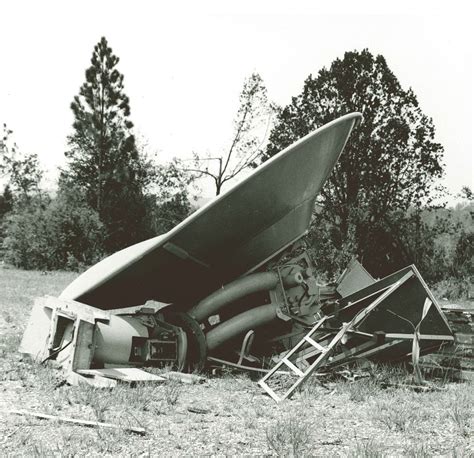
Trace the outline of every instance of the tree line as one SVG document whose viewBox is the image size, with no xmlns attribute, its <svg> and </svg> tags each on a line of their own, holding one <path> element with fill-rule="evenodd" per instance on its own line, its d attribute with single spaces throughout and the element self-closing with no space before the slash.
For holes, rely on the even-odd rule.
<svg viewBox="0 0 474 458">
<path fill-rule="evenodd" d="M 71 104 L 74 120 L 65 155 L 66 164 L 60 173 L 55 193 L 47 192 L 41 187 L 42 172 L 36 155 L 21 153 L 13 140 L 13 133 L 5 124 L 0 142 L 0 171 L 6 184 L 0 198 L 0 232 L 1 256 L 5 262 L 27 269 L 81 269 L 120 249 L 170 229 L 194 210 L 190 189 L 199 177 L 211 180 L 218 195 L 224 185 L 268 159 L 315 128 L 349 112 L 360 111 L 365 116 L 362 125 L 355 129 L 345 150 L 319 197 L 307 240 L 321 275 L 330 276 L 341 270 L 351 257 L 357 256 L 372 274 L 379 277 L 414 261 L 430 282 L 441 282 L 453 278 L 465 286 L 473 275 L 473 217 L 472 194 L 468 188 L 463 189 L 464 204 L 450 210 L 438 204 L 442 191 L 437 184 L 443 175 L 443 147 L 435 141 L 435 127 L 432 119 L 423 113 L 412 90 L 402 88 L 383 56 L 374 56 L 367 50 L 350 52 L 305 80 L 301 93 L 293 97 L 287 106 L 278 107 L 269 101 L 265 84 L 257 72 L 244 81 L 233 125 L 233 133 L 228 146 L 208 155 L 195 154 L 190 164 L 176 159 L 167 164 L 159 166 L 134 137 L 129 100 L 124 91 L 124 76 L 118 70 L 119 60 L 103 37 L 94 48 L 84 82 Z"/>
</svg>

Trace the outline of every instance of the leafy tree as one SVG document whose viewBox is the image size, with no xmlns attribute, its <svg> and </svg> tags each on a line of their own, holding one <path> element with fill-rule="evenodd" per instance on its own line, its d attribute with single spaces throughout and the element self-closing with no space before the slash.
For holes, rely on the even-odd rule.
<svg viewBox="0 0 474 458">
<path fill-rule="evenodd" d="M 239 99 L 239 105 L 234 122 L 234 133 L 228 149 L 220 155 L 213 157 L 202 157 L 196 154 L 194 158 L 195 168 L 187 171 L 207 176 L 213 179 L 216 191 L 216 196 L 220 194 L 223 185 L 238 175 L 246 169 L 255 166 L 256 161 L 262 153 L 270 126 L 274 109 L 273 105 L 268 100 L 266 88 L 262 79 L 258 73 L 253 73 L 245 80 Z M 218 161 L 219 166 L 216 171 L 211 171 L 208 163 L 213 160 Z"/>
<path fill-rule="evenodd" d="M 461 191 L 458 196 L 459 198 L 464 199 L 468 201 L 474 201 L 474 194 L 472 190 L 467 186 L 463 186 L 461 189 Z"/>
<path fill-rule="evenodd" d="M 13 208 L 13 196 L 8 185 L 4 188 L 3 194 L 0 194 L 0 260 L 3 256 L 3 243 L 5 235 L 6 228 L 6 217 Z"/>
<path fill-rule="evenodd" d="M 138 152 L 131 129 L 129 98 L 124 94 L 123 75 L 116 69 L 120 59 L 114 54 L 103 36 L 100 41 L 94 48 L 90 66 L 86 71 L 86 80 L 80 89 L 79 95 L 75 96 L 71 106 L 75 119 L 73 124 L 74 132 L 68 138 L 69 150 L 65 153 L 68 160 L 67 167 L 63 172 L 60 186 L 68 186 L 72 183 L 84 191 L 89 204 L 99 215 L 107 230 L 106 241 L 106 250 L 111 252 L 151 235 L 145 223 L 146 219 L 146 200 L 143 189 L 146 181 L 146 165 Z"/>
<path fill-rule="evenodd" d="M 35 154 L 27 154 L 20 152 L 18 146 L 12 139 L 13 131 L 8 128 L 6 124 L 3 124 L 3 130 L 0 142 L 0 177 L 6 177 L 8 190 L 16 200 L 29 200 L 33 194 L 38 194 L 40 189 L 40 183 L 42 176 L 42 171 L 39 164 L 38 156 Z"/>
<path fill-rule="evenodd" d="M 410 207 L 431 203 L 435 180 L 442 176 L 442 146 L 434 141 L 435 130 L 432 120 L 423 113 L 412 90 L 404 90 L 381 55 L 374 57 L 367 49 L 361 52 L 346 52 L 343 59 L 336 59 L 329 68 L 323 68 L 315 78 L 311 74 L 305 81 L 303 91 L 278 113 L 276 124 L 271 133 L 264 160 L 269 158 L 293 142 L 320 126 L 342 115 L 356 111 L 363 112 L 364 121 L 353 133 L 343 153 L 320 196 L 321 211 L 315 215 L 313 227 L 313 240 L 317 244 L 329 243 L 335 251 L 343 252 L 335 262 L 339 265 L 353 254 L 358 254 L 366 266 L 376 275 L 383 275 L 409 261 L 401 256 L 394 242 L 394 232 L 398 229 L 397 217 L 404 214 Z M 329 237 L 321 241 L 321 234 Z"/>
<path fill-rule="evenodd" d="M 3 191 L 0 195 L 0 258 L 4 253 L 3 244 L 7 231 L 8 220 L 7 216 L 14 211 L 30 205 L 32 201 L 41 200 L 42 196 L 40 188 L 40 182 L 42 177 L 42 173 L 39 163 L 38 158 L 36 154 L 26 154 L 20 151 L 17 145 L 13 140 L 13 131 L 3 124 L 0 140 L 0 181 L 6 184 Z"/>
<path fill-rule="evenodd" d="M 13 209 L 13 196 L 9 186 L 7 185 L 4 190 L 2 195 L 0 195 L 0 221 L 2 220 L 3 216 Z"/>
<path fill-rule="evenodd" d="M 186 173 L 181 162 L 175 158 L 169 163 L 155 167 L 154 171 L 155 183 L 159 184 L 150 190 L 153 197 L 150 214 L 151 224 L 154 233 L 160 234 L 168 231 L 182 221 L 191 213 L 192 207 L 189 192 L 195 177 Z"/>
<path fill-rule="evenodd" d="M 463 232 L 461 233 L 457 242 L 453 262 L 453 269 L 458 277 L 465 276 L 474 279 L 474 231 L 472 230 L 469 232 Z"/>
</svg>

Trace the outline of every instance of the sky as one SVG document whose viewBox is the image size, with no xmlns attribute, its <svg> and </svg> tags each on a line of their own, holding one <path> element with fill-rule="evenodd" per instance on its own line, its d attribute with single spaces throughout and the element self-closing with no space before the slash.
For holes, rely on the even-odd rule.
<svg viewBox="0 0 474 458">
<path fill-rule="evenodd" d="M 14 131 L 14 139 L 22 151 L 38 153 L 51 184 L 64 162 L 67 135 L 71 132 L 73 117 L 69 105 L 85 79 L 84 72 L 89 65 L 94 46 L 104 35 L 120 61 L 118 68 L 124 75 L 125 92 L 130 98 L 131 116 L 138 139 L 163 162 L 173 157 L 188 158 L 194 153 L 217 155 L 227 146 L 232 133 L 232 121 L 238 106 L 238 98 L 244 79 L 256 70 L 263 77 L 270 99 L 282 107 L 302 90 L 304 80 L 350 50 L 368 49 L 374 54 L 382 54 L 404 89 L 413 88 L 424 113 L 433 118 L 437 139 L 445 148 L 446 175 L 443 182 L 452 193 L 457 193 L 464 184 L 473 187 L 473 49 L 472 14 L 459 2 L 398 1 L 393 7 L 374 1 L 309 2 L 296 0 L 289 2 L 261 0 L 180 2 L 140 1 L 0 1 L 0 121 Z"/>
</svg>

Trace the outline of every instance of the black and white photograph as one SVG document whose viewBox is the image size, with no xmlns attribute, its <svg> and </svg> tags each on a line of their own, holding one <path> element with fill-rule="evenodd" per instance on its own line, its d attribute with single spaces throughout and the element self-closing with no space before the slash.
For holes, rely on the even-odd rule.
<svg viewBox="0 0 474 458">
<path fill-rule="evenodd" d="M 467 2 L 401 1 L 391 4 L 372 0 L 329 2 L 302 0 L 183 1 L 0 0 L 0 457 L 106 457 L 257 456 L 308 457 L 474 457 L 474 313 L 473 16 Z"/>
</svg>

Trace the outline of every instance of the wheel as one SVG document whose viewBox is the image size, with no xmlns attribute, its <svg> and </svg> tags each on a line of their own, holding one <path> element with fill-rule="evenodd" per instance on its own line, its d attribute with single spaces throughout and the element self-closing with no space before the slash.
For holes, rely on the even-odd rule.
<svg viewBox="0 0 474 458">
<path fill-rule="evenodd" d="M 168 312 L 164 314 L 164 320 L 173 325 L 181 327 L 185 332 L 188 338 L 187 347 L 186 363 L 184 369 L 184 370 L 189 372 L 196 371 L 201 371 L 205 365 L 207 357 L 207 346 L 205 336 L 198 322 L 185 312 Z"/>
</svg>

